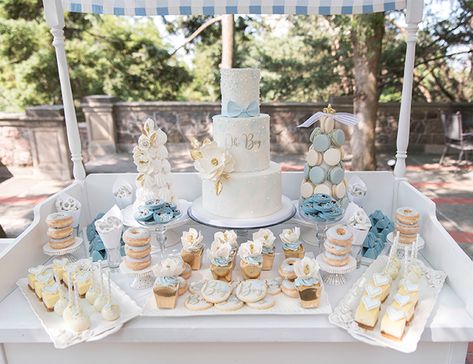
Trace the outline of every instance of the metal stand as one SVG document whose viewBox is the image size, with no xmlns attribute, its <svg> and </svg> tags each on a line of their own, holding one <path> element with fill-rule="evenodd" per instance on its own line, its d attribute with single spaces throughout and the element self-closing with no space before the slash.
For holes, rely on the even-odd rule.
<svg viewBox="0 0 473 364">
<path fill-rule="evenodd" d="M 54 249 L 50 247 L 49 243 L 46 243 L 43 247 L 43 253 L 49 256 L 54 257 L 58 257 L 60 256 L 65 258 L 69 260 L 69 262 L 75 262 L 79 259 L 72 254 L 74 253 L 81 249 L 83 245 L 83 239 L 79 237 L 75 237 L 75 243 L 68 247 L 63 249 Z"/>
<path fill-rule="evenodd" d="M 349 257 L 349 261 L 347 265 L 341 267 L 337 267 L 329 265 L 323 260 L 323 252 L 317 256 L 316 260 L 319 265 L 321 270 L 326 273 L 322 273 L 322 278 L 325 283 L 329 285 L 334 285 L 338 286 L 346 283 L 345 274 L 352 272 L 356 269 L 356 260 L 351 256 Z"/>
</svg>

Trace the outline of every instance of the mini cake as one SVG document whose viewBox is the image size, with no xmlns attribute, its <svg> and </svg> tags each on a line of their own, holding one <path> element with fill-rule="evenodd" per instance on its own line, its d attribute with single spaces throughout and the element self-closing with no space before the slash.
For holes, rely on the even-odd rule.
<svg viewBox="0 0 473 364">
<path fill-rule="evenodd" d="M 217 280 L 222 280 L 228 282 L 232 281 L 232 264 L 233 260 L 232 249 L 231 245 L 227 242 L 222 242 L 216 239 L 212 244 L 208 252 L 210 263 L 210 270 L 214 279 Z"/>
<path fill-rule="evenodd" d="M 254 233 L 253 234 L 253 241 L 261 241 L 262 245 L 263 263 L 262 271 L 267 271 L 271 270 L 273 265 L 275 254 L 275 249 L 274 245 L 275 237 L 271 230 L 267 229 L 261 229 Z"/>
<path fill-rule="evenodd" d="M 256 279 L 260 276 L 262 269 L 263 262 L 262 249 L 262 245 L 261 241 L 248 241 L 245 243 L 241 244 L 237 254 L 241 257 L 240 263 L 240 267 L 242 271 L 244 279 Z"/>
<path fill-rule="evenodd" d="M 204 247 L 202 243 L 203 239 L 201 232 L 193 228 L 190 228 L 189 231 L 184 231 L 181 238 L 182 246 L 181 255 L 184 261 L 189 264 L 192 270 L 199 270 L 201 266 Z"/>
<path fill-rule="evenodd" d="M 41 301 L 42 299 L 42 291 L 45 286 L 53 283 L 54 282 L 53 273 L 51 268 L 46 268 L 38 274 L 36 275 L 35 288 L 35 292 L 37 296 Z"/>
<path fill-rule="evenodd" d="M 400 309 L 395 308 L 392 305 L 387 307 L 386 311 L 381 322 L 381 334 L 386 337 L 393 340 L 400 341 L 404 335 L 407 323 L 406 318 L 406 312 Z"/>
<path fill-rule="evenodd" d="M 62 258 L 58 259 L 54 259 L 53 262 L 53 269 L 54 273 L 60 281 L 62 281 L 66 266 L 69 262 L 67 258 Z"/>
<path fill-rule="evenodd" d="M 317 274 L 319 267 L 315 260 L 307 257 L 305 257 L 294 263 L 294 270 L 297 277 L 294 282 L 299 294 L 301 306 L 304 308 L 315 308 L 320 306 L 321 288 L 319 279 L 317 278 Z"/>
<path fill-rule="evenodd" d="M 79 296 L 84 299 L 89 288 L 92 284 L 92 275 L 90 271 L 86 270 L 81 270 L 77 272 L 76 272 L 74 276 L 75 281 L 77 286 Z"/>
<path fill-rule="evenodd" d="M 409 323 L 412 319 L 414 315 L 415 308 L 417 304 L 417 299 L 412 297 L 408 295 L 403 295 L 398 292 L 394 295 L 393 300 L 391 306 L 395 308 L 396 309 L 405 311 L 407 323 Z"/>
<path fill-rule="evenodd" d="M 75 239 L 72 226 L 73 220 L 69 213 L 64 212 L 58 212 L 47 215 L 46 222 L 49 227 L 47 233 L 49 237 L 49 244 L 52 249 L 63 249 L 69 247 L 75 243 Z"/>
<path fill-rule="evenodd" d="M 33 291 L 35 291 L 35 285 L 37 278 L 36 280 L 37 275 L 44 271 L 46 269 L 45 266 L 41 265 L 40 265 L 36 267 L 32 267 L 28 269 L 28 273 L 27 277 L 28 281 L 28 287 Z"/>
<path fill-rule="evenodd" d="M 381 302 L 384 302 L 388 296 L 390 291 L 391 281 L 391 277 L 384 273 L 374 273 L 370 282 L 370 283 L 373 287 L 377 287 L 382 290 L 379 298 Z"/>
<path fill-rule="evenodd" d="M 338 267 L 347 265 L 349 261 L 353 239 L 353 235 L 347 227 L 339 224 L 332 227 L 328 229 L 326 234 L 327 238 L 324 244 L 325 249 L 323 257 L 324 260 L 327 264 Z"/>
<path fill-rule="evenodd" d="M 280 235 L 279 235 L 281 240 L 283 244 L 283 251 L 286 258 L 300 258 L 304 257 L 304 247 L 300 239 L 300 227 L 295 227 L 292 229 L 284 229 Z"/>
<path fill-rule="evenodd" d="M 151 238 L 149 233 L 147 230 L 140 228 L 128 228 L 123 234 L 123 239 L 125 243 L 125 264 L 129 269 L 137 271 L 148 268 L 151 264 L 151 243 L 150 245 Z"/>
<path fill-rule="evenodd" d="M 396 210 L 395 217 L 395 230 L 399 232 L 400 236 L 399 241 L 404 244 L 411 244 L 415 241 L 420 229 L 419 220 L 420 222 L 420 215 L 415 209 L 408 207 L 401 207 Z"/>
<path fill-rule="evenodd" d="M 419 286 L 418 284 L 413 282 L 409 279 L 402 279 L 399 286 L 398 292 L 402 295 L 406 295 L 410 296 L 413 301 L 417 302 L 419 295 Z"/>
<path fill-rule="evenodd" d="M 45 306 L 48 312 L 53 312 L 56 302 L 59 300 L 60 296 L 59 288 L 59 284 L 58 282 L 54 282 L 48 285 L 47 285 L 42 288 L 42 299 Z"/>
<path fill-rule="evenodd" d="M 179 276 L 182 270 L 182 265 L 179 264 L 178 260 L 167 258 L 161 262 L 158 271 L 157 277 L 153 287 L 153 291 L 158 309 L 159 308 L 164 309 L 174 309 L 176 305 L 179 292 L 179 287 L 180 283 Z"/>
<path fill-rule="evenodd" d="M 376 325 L 379 316 L 381 303 L 379 299 L 366 296 L 362 296 L 362 297 L 356 310 L 354 319 L 357 324 L 361 327 L 368 330 L 372 330 Z"/>
</svg>

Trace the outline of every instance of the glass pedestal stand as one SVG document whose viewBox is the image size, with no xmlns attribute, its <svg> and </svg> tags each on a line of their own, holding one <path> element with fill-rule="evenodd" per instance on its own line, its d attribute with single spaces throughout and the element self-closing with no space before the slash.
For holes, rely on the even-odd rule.
<svg viewBox="0 0 473 364">
<path fill-rule="evenodd" d="M 124 259 L 119 267 L 121 272 L 125 274 L 129 275 L 133 277 L 133 279 L 130 283 L 130 288 L 138 290 L 151 288 L 153 286 L 155 279 L 154 269 L 157 263 L 156 258 L 152 258 L 150 266 L 142 270 L 137 271 L 129 269 L 126 265 Z"/>
<path fill-rule="evenodd" d="M 79 259 L 72 254 L 78 252 L 83 246 L 83 239 L 80 237 L 75 237 L 75 243 L 70 246 L 66 248 L 62 249 L 53 249 L 47 242 L 42 248 L 44 254 L 53 257 L 62 257 L 68 259 L 69 262 L 75 262 Z"/>
<path fill-rule="evenodd" d="M 332 266 L 326 263 L 323 258 L 323 252 L 317 256 L 316 260 L 319 265 L 321 271 L 326 272 L 322 274 L 322 278 L 324 282 L 329 285 L 342 285 L 346 283 L 345 274 L 353 272 L 356 268 L 357 264 L 355 258 L 349 255 L 349 261 L 347 265 L 340 267 Z"/>
<path fill-rule="evenodd" d="M 172 220 L 168 222 L 159 224 L 159 223 L 152 224 L 144 223 L 140 223 L 140 225 L 149 231 L 151 236 L 151 240 L 152 250 L 151 254 L 154 255 L 159 250 L 161 258 L 165 258 L 165 252 L 166 247 L 167 248 L 171 246 L 166 245 L 167 239 L 167 230 L 168 224 L 172 222 Z"/>
</svg>

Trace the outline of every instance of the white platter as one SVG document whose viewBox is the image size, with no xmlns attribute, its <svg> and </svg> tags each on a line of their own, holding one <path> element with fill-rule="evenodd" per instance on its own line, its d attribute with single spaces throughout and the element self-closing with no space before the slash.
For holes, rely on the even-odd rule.
<svg viewBox="0 0 473 364">
<path fill-rule="evenodd" d="M 49 256 L 60 256 L 75 252 L 76 250 L 80 248 L 81 244 L 83 243 L 83 239 L 80 237 L 75 237 L 75 243 L 66 248 L 60 249 L 53 249 L 49 244 L 49 243 L 44 244 L 42 248 L 44 253 Z"/>
<path fill-rule="evenodd" d="M 77 334 L 68 329 L 63 319 L 54 312 L 48 312 L 42 301 L 39 300 L 36 295 L 28 286 L 28 282 L 27 278 L 23 278 L 17 281 L 17 285 L 53 342 L 55 348 L 62 349 L 82 342 L 99 340 L 118 331 L 122 326 L 126 322 L 141 314 L 141 308 L 117 285 L 113 281 L 111 282 L 112 294 L 112 301 L 120 305 L 121 314 L 118 320 L 111 322 L 102 319 L 101 314 L 96 311 L 85 299 L 80 299 L 81 308 L 88 314 L 91 321 L 91 328 L 81 333 Z"/>
<path fill-rule="evenodd" d="M 322 294 L 319 308 L 309 309 L 305 309 L 300 306 L 299 299 L 289 297 L 282 293 L 273 296 L 276 302 L 272 308 L 264 310 L 251 308 L 245 305 L 239 310 L 227 312 L 221 311 L 213 307 L 203 311 L 191 311 L 184 306 L 184 302 L 190 293 L 188 292 L 178 298 L 176 309 L 159 309 L 156 305 L 155 299 L 151 290 L 144 306 L 142 316 L 148 316 L 171 317 L 196 316 L 252 315 L 315 315 L 330 314 L 332 311 L 328 296 L 322 281 L 319 276 L 322 287 Z M 205 259 L 203 263 L 203 269 L 193 272 L 188 282 L 198 281 L 204 279 L 212 279 L 211 273 L 209 269 L 209 263 Z M 272 271 L 263 271 L 260 278 L 263 279 L 269 279 L 279 277 L 277 270 L 281 262 L 284 258 L 284 254 L 276 253 Z M 238 281 L 243 280 L 239 266 L 238 260 L 233 272 L 233 280 Z M 313 254 L 310 252 L 306 255 L 313 258 Z"/>
<path fill-rule="evenodd" d="M 173 229 L 181 226 L 185 224 L 190 220 L 187 214 L 187 211 L 191 204 L 189 201 L 183 199 L 179 199 L 177 203 L 177 208 L 181 211 L 181 215 L 167 224 L 166 223 L 167 229 Z M 143 225 L 139 224 L 134 217 L 133 209 L 133 205 L 130 205 L 125 208 L 121 210 L 123 218 L 123 224 L 128 227 L 143 227 Z"/>
<path fill-rule="evenodd" d="M 427 267 L 419 260 L 419 264 L 424 272 L 424 276 L 419 283 L 419 300 L 411 323 L 407 326 L 405 335 L 401 341 L 396 341 L 386 338 L 380 334 L 380 323 L 386 309 L 392 301 L 392 297 L 396 291 L 401 277 L 399 277 L 391 284 L 391 293 L 381 307 L 380 318 L 373 330 L 367 330 L 359 327 L 354 320 L 354 314 L 366 284 L 373 273 L 382 271 L 386 264 L 388 257 L 383 255 L 377 258 L 367 269 L 347 293 L 334 310 L 329 316 L 329 321 L 333 324 L 345 329 L 350 335 L 360 341 L 371 345 L 387 347 L 406 353 L 410 353 L 415 351 L 428 319 L 433 311 L 438 295 L 442 288 L 447 275 L 441 271 L 437 271 Z"/>
<path fill-rule="evenodd" d="M 188 214 L 191 219 L 202 224 L 216 228 L 231 229 L 251 229 L 269 227 L 282 223 L 292 218 L 296 212 L 296 209 L 290 199 L 283 195 L 282 198 L 282 206 L 280 210 L 274 214 L 267 216 L 256 218 L 243 219 L 227 218 L 215 215 L 203 209 L 202 202 L 202 198 L 200 197 L 193 202 L 191 207 L 188 210 Z"/>
</svg>

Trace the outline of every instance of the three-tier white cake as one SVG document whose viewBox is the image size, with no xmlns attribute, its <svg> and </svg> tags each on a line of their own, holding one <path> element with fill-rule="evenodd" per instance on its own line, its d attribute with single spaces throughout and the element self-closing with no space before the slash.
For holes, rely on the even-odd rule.
<svg viewBox="0 0 473 364">
<path fill-rule="evenodd" d="M 252 218 L 268 216 L 277 212 L 281 209 L 281 174 L 279 164 L 270 161 L 270 115 L 260 113 L 259 94 L 260 71 L 256 69 L 221 69 L 222 114 L 213 117 L 213 137 L 218 147 L 223 148 L 231 156 L 233 167 L 227 178 L 222 180 L 221 189 L 216 189 L 215 180 L 202 178 L 202 205 L 205 210 L 215 215 L 233 218 Z"/>
</svg>

